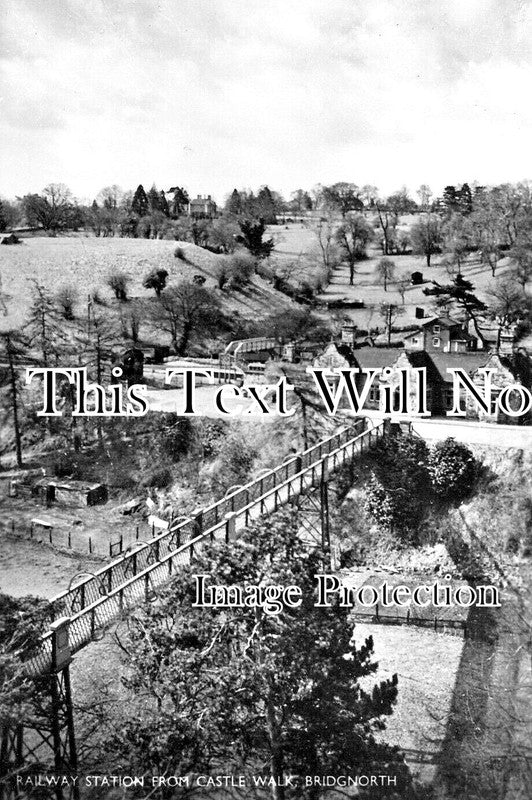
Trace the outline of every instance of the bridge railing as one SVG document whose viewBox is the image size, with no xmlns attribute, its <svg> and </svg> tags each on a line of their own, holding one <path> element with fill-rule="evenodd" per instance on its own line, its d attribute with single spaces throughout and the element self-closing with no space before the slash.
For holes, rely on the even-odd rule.
<svg viewBox="0 0 532 800">
<path fill-rule="evenodd" d="M 338 445 L 335 449 L 316 457 L 313 462 L 302 467 L 303 454 L 292 459 L 300 469 L 235 511 L 230 513 L 202 532 L 161 555 L 159 559 L 141 569 L 70 616 L 70 643 L 73 654 L 94 638 L 96 634 L 138 603 L 149 600 L 153 595 L 155 589 L 170 580 L 177 567 L 190 562 L 206 543 L 219 539 L 229 541 L 240 530 L 262 515 L 274 512 L 294 498 L 319 485 L 324 475 L 340 467 L 382 435 L 384 426 L 380 424 L 366 431 L 362 431 Z M 41 647 L 30 663 L 31 671 L 37 673 L 48 671 L 52 662 L 52 634 L 48 633 L 43 636 Z M 305 452 L 318 451 L 322 444 Z M 330 439 L 337 439 L 339 435 Z"/>
<path fill-rule="evenodd" d="M 243 340 L 234 340 L 229 343 L 224 350 L 225 354 L 231 354 L 236 355 L 237 353 L 254 352 L 275 348 L 277 342 L 275 338 L 269 337 L 257 337 Z"/>
<path fill-rule="evenodd" d="M 171 524 L 169 529 L 154 537 L 150 541 L 133 545 L 121 556 L 93 574 L 87 574 L 72 587 L 53 598 L 53 612 L 55 617 L 70 616 L 111 592 L 130 578 L 205 531 L 218 524 L 229 513 L 237 512 L 307 466 L 338 448 L 363 430 L 366 424 L 365 420 L 359 420 L 350 428 L 346 428 L 316 445 L 293 457 L 274 469 L 268 471 L 245 486 L 239 487 L 217 502 Z"/>
</svg>

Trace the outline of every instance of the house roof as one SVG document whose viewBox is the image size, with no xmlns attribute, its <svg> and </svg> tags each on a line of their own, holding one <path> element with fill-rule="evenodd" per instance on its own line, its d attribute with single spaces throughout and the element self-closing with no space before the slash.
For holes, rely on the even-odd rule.
<svg viewBox="0 0 532 800">
<path fill-rule="evenodd" d="M 191 205 L 203 205 L 201 206 L 208 204 L 215 205 L 215 202 L 210 198 L 204 197 L 206 198 L 200 197 L 198 198 L 194 198 L 189 201 L 190 206 Z"/>
<path fill-rule="evenodd" d="M 447 371 L 448 368 L 462 368 L 471 373 L 477 369 L 484 366 L 491 355 L 483 350 L 478 352 L 462 353 L 448 353 L 444 352 L 430 353 L 430 358 L 441 380 L 445 382 L 452 382 L 452 377 Z"/>
<path fill-rule="evenodd" d="M 397 348 L 365 347 L 359 348 L 352 352 L 356 362 L 360 367 L 375 368 L 383 368 L 392 365 L 398 358 L 402 351 Z"/>
<path fill-rule="evenodd" d="M 453 327 L 457 326 L 462 327 L 462 323 L 449 317 L 445 316 L 434 316 L 436 317 L 429 318 L 424 321 L 420 323 L 420 328 L 423 328 L 433 324 L 437 323 L 446 327 Z"/>
</svg>

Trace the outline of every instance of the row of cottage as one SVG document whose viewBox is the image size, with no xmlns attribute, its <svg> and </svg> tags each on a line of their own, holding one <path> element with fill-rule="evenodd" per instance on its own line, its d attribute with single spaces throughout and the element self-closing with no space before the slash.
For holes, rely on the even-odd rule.
<svg viewBox="0 0 532 800">
<path fill-rule="evenodd" d="M 401 373 L 409 376 L 411 388 L 415 386 L 418 368 L 426 368 L 426 411 L 433 416 L 443 416 L 453 409 L 456 400 L 453 388 L 453 369 L 462 368 L 483 398 L 486 376 L 485 370 L 491 370 L 491 396 L 488 410 L 483 410 L 471 392 L 463 390 L 459 394 L 459 405 L 467 417 L 496 423 L 529 424 L 531 420 L 530 410 L 523 407 L 523 397 L 529 395 L 532 384 L 532 363 L 526 352 L 515 347 L 513 331 L 501 330 L 496 343 L 490 350 L 480 349 L 478 339 L 472 335 L 458 322 L 448 317 L 435 317 L 422 323 L 417 330 L 405 336 L 402 349 L 387 347 L 361 346 L 357 343 L 356 328 L 350 325 L 344 326 L 340 342 L 332 342 L 312 360 L 312 367 L 332 370 L 355 368 L 385 370 L 372 384 L 364 404 L 367 410 L 383 410 L 384 387 L 391 385 L 395 411 L 399 409 Z M 516 387 L 509 394 L 510 407 L 515 410 L 523 409 L 518 416 L 508 415 L 500 405 L 501 392 L 509 386 Z M 417 397 L 413 393 L 408 399 L 408 414 L 417 411 Z M 361 374 L 357 376 L 357 390 L 362 391 L 366 376 Z"/>
</svg>

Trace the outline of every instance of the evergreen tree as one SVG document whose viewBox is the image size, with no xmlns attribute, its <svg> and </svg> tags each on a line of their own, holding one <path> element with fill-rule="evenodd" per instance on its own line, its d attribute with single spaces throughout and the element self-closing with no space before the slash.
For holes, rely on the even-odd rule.
<svg viewBox="0 0 532 800">
<path fill-rule="evenodd" d="M 0 199 L 0 232 L 5 232 L 7 229 L 8 224 L 7 222 L 7 218 L 3 202 Z"/>
<path fill-rule="evenodd" d="M 225 206 L 225 210 L 228 214 L 232 214 L 237 216 L 243 213 L 243 206 L 242 199 L 241 195 L 236 188 L 235 188 L 229 197 Z"/>
<path fill-rule="evenodd" d="M 134 195 L 132 202 L 132 211 L 140 217 L 147 215 L 149 207 L 149 203 L 148 198 L 141 183 L 137 188 Z"/>
<path fill-rule="evenodd" d="M 472 212 L 473 208 L 473 202 L 471 190 L 468 184 L 464 183 L 461 188 L 457 194 L 458 205 L 460 213 L 464 215 L 468 215 Z"/>
<path fill-rule="evenodd" d="M 474 286 L 471 281 L 466 280 L 460 273 L 453 278 L 452 283 L 443 285 L 436 281 L 432 281 L 432 287 L 424 289 L 423 293 L 428 296 L 435 296 L 443 303 L 453 302 L 465 313 L 466 323 L 470 320 L 472 321 L 477 335 L 480 341 L 484 342 L 484 337 L 479 327 L 478 320 L 478 314 L 487 310 L 487 306 L 474 293 Z"/>
<path fill-rule="evenodd" d="M 111 751 L 133 772 L 184 774 L 198 771 L 216 774 L 250 770 L 263 774 L 273 800 L 296 797 L 312 800 L 323 796 L 326 790 L 300 782 L 296 789 L 284 788 L 285 775 L 383 774 L 396 776 L 397 786 L 369 796 L 404 796 L 411 784 L 407 768 L 398 750 L 376 740 L 385 725 L 384 718 L 392 713 L 397 695 L 397 676 L 362 689 L 361 681 L 376 672 L 372 637 L 354 644 L 348 610 L 335 601 L 325 607 L 316 607 L 316 574 L 323 572 L 320 554 L 306 547 L 299 536 L 300 520 L 296 511 L 284 511 L 259 522 L 230 543 L 217 542 L 206 546 L 193 566 L 185 566 L 155 602 L 146 606 L 132 628 L 126 685 L 134 694 L 137 707 L 116 721 Z M 209 575 L 208 583 L 227 586 L 294 586 L 300 588 L 302 601 L 298 608 L 282 607 L 277 614 L 273 605 L 252 604 L 244 607 L 197 607 L 195 575 Z"/>
<path fill-rule="evenodd" d="M 264 219 L 266 225 L 276 224 L 276 208 L 273 196 L 268 186 L 264 186 L 259 191 L 256 202 L 258 214 Z"/>
<path fill-rule="evenodd" d="M 173 198 L 170 207 L 170 213 L 173 218 L 179 217 L 187 208 L 189 201 L 189 197 L 187 192 L 183 187 L 175 186 L 168 191 L 173 193 Z"/>
<path fill-rule="evenodd" d="M 159 194 L 159 209 L 166 217 L 170 217 L 170 210 L 168 202 L 164 191 L 162 189 Z"/>
<path fill-rule="evenodd" d="M 41 366 L 46 367 L 58 365 L 67 345 L 64 321 L 58 311 L 55 299 L 45 287 L 34 280 L 33 301 L 30 308 L 26 330 L 29 345 L 37 348 L 41 361 Z"/>
<path fill-rule="evenodd" d="M 19 468 L 23 467 L 22 454 L 22 445 L 20 421 L 20 409 L 21 405 L 20 394 L 21 390 L 20 383 L 20 366 L 27 357 L 27 352 L 23 338 L 19 331 L 0 332 L 0 358 L 8 364 L 8 383 L 7 390 L 11 408 L 11 412 L 15 442 L 16 463 Z"/>
<path fill-rule="evenodd" d="M 456 189 L 454 185 L 449 185 L 444 188 L 442 199 L 446 209 L 448 212 L 459 211 L 459 196 Z"/>
<path fill-rule="evenodd" d="M 154 183 L 147 194 L 148 202 L 148 207 L 149 213 L 153 213 L 160 210 L 160 194 L 156 188 Z"/>
<path fill-rule="evenodd" d="M 237 236 L 237 241 L 244 245 L 254 257 L 261 259 L 268 258 L 274 248 L 273 238 L 263 241 L 263 237 L 266 226 L 265 222 L 262 218 L 256 221 L 246 219 L 238 223 L 242 234 Z"/>
</svg>

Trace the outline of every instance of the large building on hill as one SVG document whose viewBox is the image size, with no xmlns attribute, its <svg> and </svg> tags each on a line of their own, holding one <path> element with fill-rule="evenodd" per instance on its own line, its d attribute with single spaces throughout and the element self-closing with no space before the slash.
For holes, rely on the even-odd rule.
<svg viewBox="0 0 532 800">
<path fill-rule="evenodd" d="M 217 214 L 217 205 L 214 200 L 212 200 L 211 195 L 204 197 L 198 195 L 196 198 L 189 200 L 188 209 L 188 215 L 193 218 L 198 219 L 213 219 Z"/>
</svg>

